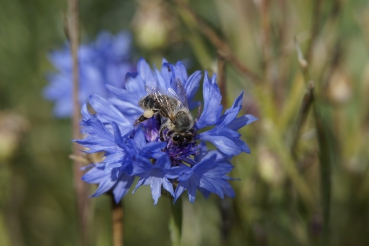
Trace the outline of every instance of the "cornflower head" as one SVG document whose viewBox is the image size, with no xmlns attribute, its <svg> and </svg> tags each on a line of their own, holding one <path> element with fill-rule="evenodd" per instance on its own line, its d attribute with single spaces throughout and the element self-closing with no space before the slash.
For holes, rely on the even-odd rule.
<svg viewBox="0 0 369 246">
<path fill-rule="evenodd" d="M 237 130 L 257 119 L 251 115 L 245 115 L 237 117 L 241 109 L 242 93 L 237 97 L 232 106 L 222 114 L 221 97 L 220 91 L 216 83 L 216 74 L 211 77 L 205 72 L 203 87 L 203 110 L 195 120 L 190 111 L 201 104 L 193 99 L 200 86 L 201 72 L 197 71 L 188 77 L 186 69 L 182 63 L 171 64 L 163 60 L 161 71 L 155 68 L 152 70 L 145 60 L 141 59 L 137 64 L 137 73 L 127 74 L 127 79 L 122 88 L 107 85 L 108 90 L 115 96 L 107 99 L 100 95 L 90 95 L 89 102 L 96 114 L 90 114 L 85 104 L 82 109 L 83 119 L 81 123 L 82 130 L 86 137 L 75 141 L 85 147 L 87 153 L 105 152 L 104 158 L 101 162 L 93 164 L 83 177 L 86 182 L 99 184 L 98 188 L 92 196 L 98 196 L 111 189 L 117 202 L 127 193 L 133 182 L 135 175 L 139 179 L 133 191 L 143 185 L 147 185 L 151 187 L 154 204 L 158 202 L 162 188 L 172 195 L 175 201 L 187 190 L 189 200 L 193 203 L 196 197 L 196 192 L 199 191 L 207 198 L 212 192 L 221 197 L 227 196 L 234 197 L 234 192 L 228 181 L 233 179 L 227 175 L 234 167 L 229 163 L 232 157 L 242 152 L 251 153 Z M 207 141 L 216 146 L 216 150 L 208 150 L 206 146 Z"/>
<path fill-rule="evenodd" d="M 118 87 L 122 87 L 127 72 L 133 71 L 134 67 L 131 61 L 131 37 L 130 33 L 126 31 L 122 31 L 115 36 L 107 32 L 101 32 L 95 41 L 87 44 L 80 45 L 78 50 L 79 64 L 79 98 L 81 105 L 86 102 L 91 94 L 98 94 L 105 97 L 109 96 L 110 92 L 106 89 L 105 85 L 108 84 Z M 48 57 L 53 66 L 57 69 L 57 72 L 51 73 L 46 76 L 49 82 L 43 92 L 44 97 L 51 101 L 55 101 L 55 106 L 53 112 L 55 116 L 61 118 L 66 117 L 70 117 L 72 113 L 72 57 L 69 44 L 67 42 L 62 49 L 50 52 Z"/>
</svg>

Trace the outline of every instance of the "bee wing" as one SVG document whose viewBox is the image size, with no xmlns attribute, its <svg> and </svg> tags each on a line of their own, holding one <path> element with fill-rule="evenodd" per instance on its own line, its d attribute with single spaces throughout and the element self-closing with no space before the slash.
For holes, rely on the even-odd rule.
<svg viewBox="0 0 369 246">
<path fill-rule="evenodd" d="M 176 122 L 174 118 L 174 114 L 173 113 L 176 108 L 174 107 L 173 106 L 169 100 L 169 97 L 161 93 L 156 87 L 151 87 L 150 89 L 147 85 L 145 88 L 148 94 L 153 96 L 156 102 L 158 102 L 161 108 L 160 113 L 161 111 L 162 116 L 163 116 L 169 119 L 174 123 Z"/>
<path fill-rule="evenodd" d="M 169 94 L 170 94 L 180 102 L 180 106 L 182 106 L 188 108 L 188 104 L 186 92 L 184 87 L 181 81 L 177 78 L 176 80 L 172 82 L 172 86 L 175 88 L 169 88 L 168 90 Z"/>
</svg>

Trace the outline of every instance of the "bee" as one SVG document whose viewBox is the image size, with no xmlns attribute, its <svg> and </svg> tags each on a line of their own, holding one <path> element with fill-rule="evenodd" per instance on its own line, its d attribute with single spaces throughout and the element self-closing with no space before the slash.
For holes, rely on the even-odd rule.
<svg viewBox="0 0 369 246">
<path fill-rule="evenodd" d="M 166 120 L 161 126 L 159 132 L 161 141 L 165 141 L 171 138 L 174 145 L 182 146 L 193 142 L 196 135 L 196 130 L 194 127 L 194 121 L 189 109 L 186 96 L 185 91 L 181 82 L 177 80 L 176 85 L 177 93 L 171 88 L 168 89 L 168 93 L 166 94 L 161 93 L 158 89 L 154 87 L 150 88 L 146 86 L 147 95 L 140 100 L 138 104 L 144 109 L 144 113 L 137 119 L 134 125 L 137 125 L 148 119 L 153 117 L 155 115 L 159 115 Z"/>
</svg>

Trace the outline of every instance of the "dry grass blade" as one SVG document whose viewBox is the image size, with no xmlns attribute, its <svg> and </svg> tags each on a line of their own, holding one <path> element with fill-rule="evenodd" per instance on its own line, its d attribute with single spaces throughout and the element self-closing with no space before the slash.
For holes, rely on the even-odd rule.
<svg viewBox="0 0 369 246">
<path fill-rule="evenodd" d="M 199 28 L 203 33 L 209 40 L 218 50 L 218 54 L 226 60 L 232 64 L 246 76 L 254 82 L 260 81 L 260 77 L 244 65 L 232 52 L 228 44 L 218 36 L 214 30 L 202 20 L 202 18 L 195 13 L 190 7 L 189 5 L 182 0 L 176 0 L 179 7 L 187 12 L 192 19 L 197 23 Z"/>
</svg>

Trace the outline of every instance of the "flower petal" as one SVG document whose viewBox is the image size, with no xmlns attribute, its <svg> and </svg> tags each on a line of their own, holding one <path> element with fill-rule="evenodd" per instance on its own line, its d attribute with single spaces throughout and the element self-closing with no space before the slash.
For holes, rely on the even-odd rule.
<svg viewBox="0 0 369 246">
<path fill-rule="evenodd" d="M 132 124 L 133 123 L 129 122 L 123 114 L 112 105 L 112 104 L 102 97 L 98 95 L 94 95 L 90 96 L 89 101 L 91 105 L 98 114 L 98 115 L 101 120 L 113 121 L 118 123 L 122 126 L 131 126 Z"/>
<path fill-rule="evenodd" d="M 119 179 L 114 188 L 113 189 L 113 193 L 116 204 L 117 203 L 126 195 L 130 188 L 134 180 L 134 176 L 126 175 L 128 174 L 123 174 Z"/>
<path fill-rule="evenodd" d="M 246 125 L 250 124 L 255 121 L 257 120 L 257 118 L 250 114 L 246 114 L 248 115 L 244 115 L 232 121 L 227 127 L 231 129 L 236 131 Z"/>
<path fill-rule="evenodd" d="M 211 79 L 210 79 L 207 72 L 205 72 L 204 84 L 203 85 L 204 108 L 202 113 L 199 119 L 196 123 L 196 128 L 200 129 L 204 127 L 216 124 L 220 116 L 222 110 L 222 106 L 220 105 L 222 97 L 219 88 L 216 83 L 216 77 L 215 73 Z"/>
</svg>

